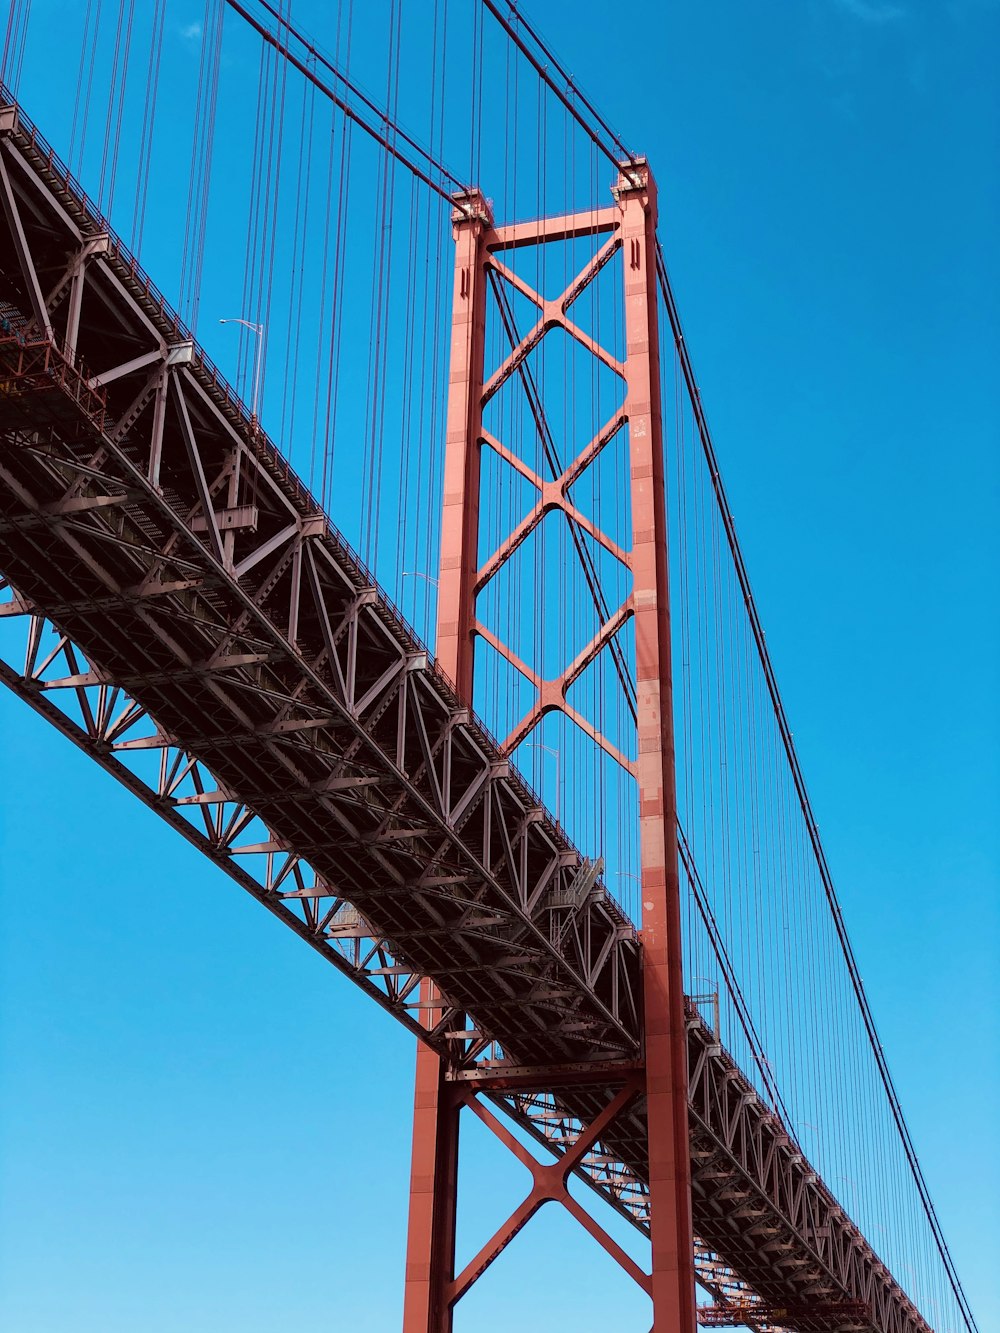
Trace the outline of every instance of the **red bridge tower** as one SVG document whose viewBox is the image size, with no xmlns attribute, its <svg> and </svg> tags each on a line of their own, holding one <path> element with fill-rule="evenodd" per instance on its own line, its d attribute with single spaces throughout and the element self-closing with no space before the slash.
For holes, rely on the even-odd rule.
<svg viewBox="0 0 1000 1333">
<path fill-rule="evenodd" d="M 606 1109 L 553 1165 L 540 1164 L 428 1046 L 418 1049 L 403 1333 L 450 1333 L 457 1302 L 543 1203 L 554 1199 L 566 1206 L 652 1297 L 654 1333 L 694 1333 L 695 1304 L 687 1097 L 687 1070 L 676 817 L 664 467 L 656 288 L 656 185 L 642 160 L 622 166 L 612 205 L 595 211 L 497 228 L 484 196 L 474 191 L 457 198 L 453 217 L 456 248 L 436 654 L 465 701 L 472 702 L 478 594 L 526 533 L 522 523 L 481 570 L 478 566 L 480 452 L 484 444 L 497 449 L 539 490 L 533 521 L 559 507 L 600 541 L 604 536 L 574 510 L 568 490 L 620 428 L 628 431 L 633 532 L 631 552 L 621 553 L 633 576 L 630 594 L 575 663 L 558 680 L 538 681 L 535 706 L 505 744 L 509 753 L 552 708 L 572 714 L 566 690 L 631 615 L 635 621 L 638 751 L 633 765 L 596 732 L 592 738 L 634 774 L 639 801 L 644 1009 L 644 1060 L 629 1074 L 607 1075 Z M 561 327 L 623 378 L 622 408 L 557 480 L 539 479 L 483 431 L 483 406 L 552 328 Z M 567 1191 L 568 1174 L 623 1108 L 644 1097 L 649 1133 L 652 1272 L 643 1272 Z M 534 1184 L 527 1198 L 460 1274 L 454 1271 L 460 1113 L 465 1106 L 486 1122 L 531 1170 Z M 546 300 L 503 264 L 504 251 L 597 235 L 604 238 L 597 252 L 557 301 Z M 618 263 L 624 294 L 626 356 L 621 363 L 573 323 L 569 307 L 609 261 Z M 510 284 L 539 309 L 538 323 L 484 384 L 487 272 L 499 280 Z M 520 1086 L 550 1092 L 561 1073 L 546 1067 L 521 1078 Z M 434 1013 L 435 993 L 428 984 L 422 997 L 428 1016 Z"/>
</svg>

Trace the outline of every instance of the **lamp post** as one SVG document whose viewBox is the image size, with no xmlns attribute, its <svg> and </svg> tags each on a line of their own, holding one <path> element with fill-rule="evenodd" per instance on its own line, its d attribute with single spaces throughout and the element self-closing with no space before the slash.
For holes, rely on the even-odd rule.
<svg viewBox="0 0 1000 1333">
<path fill-rule="evenodd" d="M 419 570 L 411 571 L 404 570 L 401 574 L 400 599 L 402 603 L 402 580 L 408 577 L 420 579 L 424 581 L 428 588 L 432 586 L 437 590 L 440 585 L 438 579 Z M 425 593 L 424 616 L 425 621 L 429 618 L 429 598 Z M 413 619 L 416 624 L 417 602 L 416 589 L 414 598 Z M 429 629 L 425 622 L 423 633 L 425 638 L 430 638 Z"/>
<path fill-rule="evenodd" d="M 258 418 L 258 406 L 265 328 L 263 324 L 254 323 L 240 317 L 220 318 L 219 324 L 238 323 L 257 335 L 257 340 L 252 387 L 251 412 L 252 423 L 256 425 Z"/>
<path fill-rule="evenodd" d="M 558 749 L 540 742 L 526 742 L 526 747 L 544 751 L 554 756 L 556 769 L 556 790 L 555 813 L 557 823 L 561 823 L 560 807 L 561 787 L 561 757 Z"/>
<path fill-rule="evenodd" d="M 808 1128 L 813 1132 L 816 1155 L 817 1162 L 822 1151 L 820 1128 L 810 1122 L 795 1120 L 794 1125 L 798 1128 Z"/>
<path fill-rule="evenodd" d="M 617 870 L 614 873 L 617 878 L 626 878 L 631 880 L 637 885 L 635 909 L 639 908 L 641 897 L 642 882 L 640 876 L 632 872 Z M 626 908 L 634 923 L 638 922 L 640 918 L 639 910 L 633 910 Z"/>
</svg>

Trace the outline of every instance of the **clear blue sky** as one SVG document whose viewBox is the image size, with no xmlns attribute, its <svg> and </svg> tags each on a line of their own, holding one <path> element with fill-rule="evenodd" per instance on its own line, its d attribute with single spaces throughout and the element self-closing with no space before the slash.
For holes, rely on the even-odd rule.
<svg viewBox="0 0 1000 1333">
<path fill-rule="evenodd" d="M 624 12 L 587 0 L 535 0 L 528 10 L 628 142 L 650 155 L 661 186 L 661 227 L 679 303 L 803 765 L 873 1007 L 940 1215 L 983 1333 L 998 1333 L 1000 1031 L 998 569 L 1000 116 L 995 81 L 1000 5 L 989 0 L 734 0 L 636 3 Z M 252 1333 L 398 1328 L 408 1164 L 412 1044 L 391 1022 L 10 695 L 0 695 L 0 1325 L 11 1333 Z M 462 1304 L 458 1329 L 511 1327 L 526 1293 L 534 1313 L 522 1326 L 577 1333 L 624 1329 L 638 1304 L 611 1264 L 553 1210 L 513 1244 L 493 1282 Z M 499 1173 L 495 1195 L 474 1187 L 468 1198 L 469 1246 L 518 1194 L 518 1179 Z M 170 0 L 168 41 L 201 16 L 201 0 Z M 25 103 L 45 132 L 46 106 L 25 88 Z M 305 6 L 308 26 L 323 36 L 321 6 Z M 547 1273 L 553 1239 L 560 1272 Z"/>
</svg>

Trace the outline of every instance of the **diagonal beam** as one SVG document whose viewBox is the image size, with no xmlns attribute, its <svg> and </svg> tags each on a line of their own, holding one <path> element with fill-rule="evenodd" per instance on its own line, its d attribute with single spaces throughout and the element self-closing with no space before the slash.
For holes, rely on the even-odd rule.
<svg viewBox="0 0 1000 1333">
<path fill-rule="evenodd" d="M 567 490 L 572 487 L 582 474 L 596 459 L 625 423 L 624 404 L 604 424 L 593 438 L 569 465 L 565 468 L 560 477 L 560 483 Z"/>
<path fill-rule="evenodd" d="M 482 402 L 484 406 L 519 367 L 556 321 L 542 317 L 512 350 L 483 387 Z"/>
<path fill-rule="evenodd" d="M 629 1079 L 591 1123 L 582 1127 L 575 1141 L 551 1164 L 541 1163 L 519 1142 L 505 1125 L 473 1094 L 466 1094 L 465 1104 L 532 1174 L 532 1187 L 525 1199 L 482 1247 L 450 1285 L 448 1293 L 448 1304 L 453 1306 L 490 1267 L 532 1217 L 547 1202 L 560 1201 L 643 1288 L 649 1291 L 649 1279 L 634 1262 L 572 1198 L 567 1187 L 567 1179 L 608 1128 L 639 1094 L 638 1080 Z"/>
<path fill-rule="evenodd" d="M 23 226 L 20 213 L 7 168 L 4 151 L 0 148 L 0 202 L 10 229 L 20 269 L 28 290 L 28 295 L 34 319 L 40 330 L 48 337 L 53 334 L 50 319 Z"/>
<path fill-rule="evenodd" d="M 546 506 L 539 503 L 526 515 L 477 572 L 474 585 L 474 592 L 478 595 L 493 579 L 542 521 L 548 511 Z"/>
<path fill-rule="evenodd" d="M 479 438 L 514 470 L 539 491 L 541 498 L 537 507 L 528 513 L 482 566 L 476 576 L 475 591 L 477 595 L 498 572 L 549 511 L 558 507 L 596 542 L 624 565 L 629 566 L 629 555 L 599 528 L 583 515 L 568 497 L 568 490 L 594 461 L 624 423 L 624 412 L 620 410 L 610 418 L 581 452 L 554 482 L 546 482 L 491 433 L 483 430 Z"/>
<path fill-rule="evenodd" d="M 544 481 L 516 455 L 487 430 L 482 429 L 480 433 L 480 440 L 496 453 L 526 480 L 541 492 L 544 486 Z"/>
<path fill-rule="evenodd" d="M 586 288 L 592 283 L 622 245 L 621 229 L 616 229 L 611 238 L 603 244 L 594 256 L 580 271 L 567 287 L 562 296 L 561 303 L 564 312 L 574 303 Z"/>
<path fill-rule="evenodd" d="M 633 614 L 633 600 L 630 594 L 609 619 L 602 624 L 599 630 L 563 673 L 559 679 L 564 694 L 622 627 Z"/>
<path fill-rule="evenodd" d="M 126 362 L 115 365 L 88 380 L 88 386 L 92 389 L 99 388 L 127 375 L 163 360 L 164 356 L 164 351 L 158 348 L 133 358 Z"/>
<path fill-rule="evenodd" d="M 215 515 L 214 504 L 208 485 L 197 442 L 188 411 L 182 387 L 175 375 L 171 380 L 177 407 L 178 420 L 194 478 L 197 493 L 206 522 L 206 527 L 212 551 L 219 563 L 225 565 L 225 554 L 221 535 Z"/>
<path fill-rule="evenodd" d="M 543 683 L 541 676 L 519 658 L 495 635 L 481 622 L 476 621 L 475 626 L 475 633 L 483 639 L 526 679 L 539 690 Z"/>
</svg>

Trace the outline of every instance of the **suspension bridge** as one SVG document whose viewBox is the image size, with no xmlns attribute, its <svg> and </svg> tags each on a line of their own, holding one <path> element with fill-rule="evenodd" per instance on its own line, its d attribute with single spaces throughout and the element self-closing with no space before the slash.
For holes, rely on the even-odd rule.
<svg viewBox="0 0 1000 1333">
<path fill-rule="evenodd" d="M 377 60 L 342 5 L 319 41 L 299 27 L 288 4 L 207 0 L 187 72 L 164 56 L 167 4 L 86 7 L 79 46 L 68 53 L 66 123 L 48 130 L 24 62 L 36 37 L 29 3 L 9 6 L 0 103 L 0 675 L 7 686 L 414 1035 L 417 1050 L 404 1333 L 445 1333 L 460 1321 L 461 1300 L 545 1203 L 563 1206 L 649 1297 L 654 1331 L 729 1326 L 808 1333 L 976 1333 L 924 1180 L 844 926 L 743 559 L 660 243 L 655 165 L 630 150 L 514 5 L 437 3 L 427 23 L 391 3 Z M 461 1126 L 475 1116 L 531 1174 L 530 1192 L 473 1253 L 455 1249 Z M 221 319 L 239 345 L 239 389 L 226 382 L 202 343 Z M 644 1264 L 600 1220 L 608 1207 L 649 1243 Z M 510 136 L 493 144 L 489 107 L 501 101 Z M 175 149 L 184 115 L 190 152 Z"/>
</svg>

